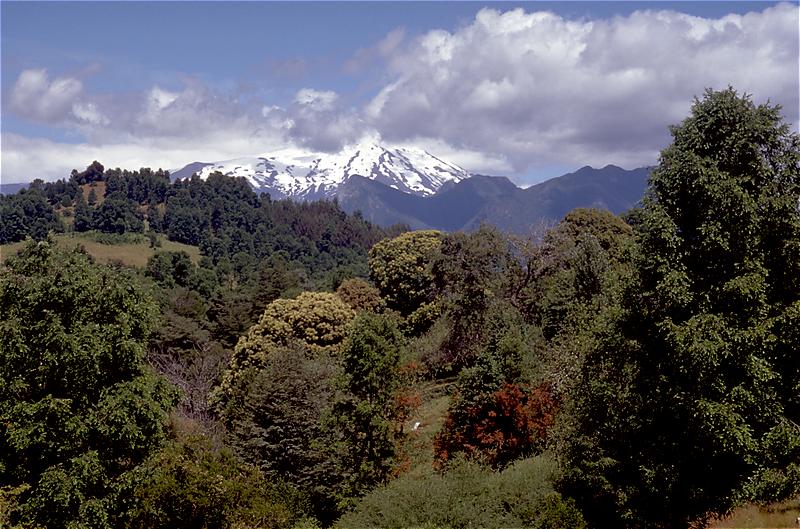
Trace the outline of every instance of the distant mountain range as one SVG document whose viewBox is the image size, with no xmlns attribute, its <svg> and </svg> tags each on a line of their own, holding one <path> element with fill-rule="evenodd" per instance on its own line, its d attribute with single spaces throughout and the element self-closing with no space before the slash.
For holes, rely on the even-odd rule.
<svg viewBox="0 0 800 529">
<path fill-rule="evenodd" d="M 172 173 L 175 180 L 197 174 L 203 179 L 216 170 L 226 175 L 245 177 L 257 192 L 269 192 L 273 198 L 291 198 L 305 200 L 335 197 L 346 212 L 360 211 L 367 219 L 382 225 L 405 223 L 415 229 L 432 228 L 450 231 L 475 229 L 484 221 L 507 231 L 526 233 L 543 222 L 558 220 L 575 207 L 596 207 L 620 213 L 631 208 L 642 198 L 651 168 L 627 170 L 611 165 L 598 169 L 587 167 L 524 189 L 518 187 L 506 178 L 472 174 L 454 164 L 446 162 L 423 150 L 384 147 L 373 143 L 361 143 L 334 154 L 322 154 L 293 150 L 285 150 L 264 156 L 209 163 L 194 162 Z"/>
<path fill-rule="evenodd" d="M 28 183 L 12 183 L 10 184 L 0 184 L 0 195 L 5 195 L 14 194 L 18 192 L 19 190 L 27 188 Z"/>
<path fill-rule="evenodd" d="M 444 187 L 434 196 L 421 197 L 399 192 L 377 182 L 364 178 L 352 178 L 339 189 L 338 200 L 343 209 L 349 212 L 360 210 L 365 218 L 382 225 L 403 222 L 415 229 L 431 228 L 451 231 L 475 229 L 485 222 L 507 231 L 523 234 L 535 229 L 544 222 L 561 220 L 570 210 L 579 207 L 590 207 L 604 209 L 619 214 L 635 206 L 643 196 L 652 167 L 626 170 L 611 164 L 601 169 L 587 167 L 524 189 L 517 187 L 505 177 L 476 175 Z"/>
</svg>

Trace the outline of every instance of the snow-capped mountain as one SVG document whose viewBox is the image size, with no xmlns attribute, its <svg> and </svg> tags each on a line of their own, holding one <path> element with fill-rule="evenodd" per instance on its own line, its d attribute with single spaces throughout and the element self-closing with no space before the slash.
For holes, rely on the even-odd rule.
<svg viewBox="0 0 800 529">
<path fill-rule="evenodd" d="M 336 154 L 321 154 L 292 149 L 285 149 L 257 157 L 240 158 L 212 163 L 192 163 L 172 174 L 177 178 L 185 178 L 196 172 L 202 179 L 217 171 L 229 176 L 245 177 L 256 191 L 268 191 L 276 198 L 290 197 L 309 200 L 336 195 L 338 188 L 353 176 L 359 176 L 379 182 L 399 191 L 420 196 L 428 196 L 436 193 L 442 185 L 448 182 L 457 182 L 471 176 L 462 168 L 442 160 L 423 150 L 408 148 L 391 148 L 368 142 L 364 142 L 346 147 Z"/>
</svg>

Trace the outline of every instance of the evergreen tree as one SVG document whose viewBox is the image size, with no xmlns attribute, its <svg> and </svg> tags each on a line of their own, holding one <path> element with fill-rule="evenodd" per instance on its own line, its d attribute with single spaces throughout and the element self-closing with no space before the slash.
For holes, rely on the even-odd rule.
<svg viewBox="0 0 800 529">
<path fill-rule="evenodd" d="M 800 492 L 800 410 L 797 390 L 800 379 L 796 331 L 800 322 L 800 143 L 781 118 L 779 106 L 758 105 L 729 89 L 718 92 L 709 91 L 693 104 L 691 116 L 672 130 L 674 143 L 662 152 L 660 165 L 652 174 L 649 192 L 636 221 L 641 248 L 637 263 L 639 280 L 628 293 L 628 303 L 616 329 L 606 333 L 598 350 L 588 354 L 577 393 L 577 427 L 571 452 L 574 469 L 570 482 L 597 526 L 684 528 L 730 510 L 738 499 L 753 497 L 771 500 Z"/>
<path fill-rule="evenodd" d="M 353 328 L 343 347 L 342 357 L 344 377 L 342 381 L 343 397 L 333 405 L 333 421 L 340 441 L 342 466 L 339 470 L 344 480 L 343 500 L 359 496 L 372 487 L 385 481 L 391 469 L 395 452 L 395 443 L 401 432 L 395 425 L 397 407 L 394 397 L 399 384 L 398 370 L 402 337 L 390 319 L 385 316 L 364 312 L 359 315 L 353 323 Z"/>
<path fill-rule="evenodd" d="M 163 216 L 155 204 L 152 202 L 148 205 L 147 212 L 147 218 L 149 230 L 152 232 L 159 233 L 163 231 Z"/>
<path fill-rule="evenodd" d="M 84 199 L 83 194 L 79 194 L 75 210 L 73 230 L 77 232 L 84 232 L 92 229 L 92 219 L 93 211 Z"/>
</svg>

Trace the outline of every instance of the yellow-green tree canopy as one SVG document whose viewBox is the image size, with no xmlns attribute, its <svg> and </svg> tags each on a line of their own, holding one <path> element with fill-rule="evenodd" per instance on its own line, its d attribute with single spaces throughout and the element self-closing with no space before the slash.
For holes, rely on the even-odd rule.
<svg viewBox="0 0 800 529">
<path fill-rule="evenodd" d="M 395 309 L 405 316 L 411 313 L 428 300 L 433 284 L 433 280 L 430 269 L 430 264 L 444 237 L 443 232 L 432 230 L 423 230 L 404 233 L 397 237 L 380 241 L 369 252 L 370 275 L 390 308 Z"/>
<path fill-rule="evenodd" d="M 219 396 L 226 400 L 237 385 L 237 380 L 243 372 L 251 368 L 261 368 L 270 352 L 276 347 L 288 345 L 293 342 L 298 342 L 312 353 L 331 353 L 337 350 L 346 336 L 348 327 L 355 314 L 353 310 L 335 294 L 320 292 L 305 292 L 293 299 L 278 299 L 268 305 L 257 324 L 253 325 L 237 344 L 228 369 L 223 375 Z"/>
<path fill-rule="evenodd" d="M 343 281 L 335 293 L 349 306 L 356 312 L 364 311 L 375 312 L 380 312 L 384 307 L 385 303 L 381 298 L 378 289 L 363 279 L 357 278 L 353 278 Z"/>
<path fill-rule="evenodd" d="M 618 261 L 622 259 L 626 248 L 633 239 L 633 229 L 620 217 L 606 210 L 590 208 L 576 208 L 568 213 L 554 229 L 549 232 L 545 239 L 545 251 L 556 254 L 552 256 L 554 261 L 558 261 L 557 255 L 566 256 L 578 245 L 581 237 L 589 236 L 596 239 L 601 249 L 608 253 L 610 257 Z"/>
</svg>

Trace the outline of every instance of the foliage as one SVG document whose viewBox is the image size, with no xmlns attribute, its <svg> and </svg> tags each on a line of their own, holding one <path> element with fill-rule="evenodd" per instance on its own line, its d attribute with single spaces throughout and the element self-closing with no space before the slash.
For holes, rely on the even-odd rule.
<svg viewBox="0 0 800 529">
<path fill-rule="evenodd" d="M 461 233 L 448 234 L 443 240 L 438 253 L 432 263 L 431 272 L 438 297 L 442 300 L 440 304 L 449 317 L 451 328 L 448 338 L 444 343 L 439 358 L 440 365 L 433 367 L 444 372 L 456 372 L 471 365 L 484 339 L 486 314 L 491 304 L 505 297 L 510 284 L 516 274 L 518 266 L 510 251 L 506 238 L 497 229 L 483 225 L 478 231 L 469 234 Z"/>
<path fill-rule="evenodd" d="M 539 339 L 534 331 L 525 325 L 520 316 L 512 307 L 494 306 L 488 312 L 484 332 L 485 337 L 473 366 L 461 372 L 456 383 L 455 393 L 443 427 L 435 439 L 435 454 L 438 462 L 443 463 L 459 453 L 468 457 L 482 460 L 494 467 L 501 467 L 518 458 L 542 449 L 554 419 L 556 403 L 546 384 L 534 381 L 538 370 L 531 346 Z"/>
<path fill-rule="evenodd" d="M 102 177 L 106 183 L 106 197 L 118 196 L 136 204 L 148 204 L 153 205 L 164 201 L 170 182 L 169 172 L 161 169 L 154 171 L 149 168 L 143 168 L 138 171 L 121 170 L 119 168 L 106 170 Z"/>
<path fill-rule="evenodd" d="M 525 277 L 520 283 L 515 293 L 515 303 L 529 320 L 542 327 L 545 336 L 551 339 L 561 333 L 572 334 L 589 320 L 595 318 L 600 309 L 616 302 L 631 273 L 631 255 L 634 244 L 633 230 L 623 220 L 606 211 L 594 209 L 576 209 L 565 216 L 563 220 L 545 235 L 543 242 L 528 258 Z"/>
<path fill-rule="evenodd" d="M 390 527 L 415 527 L 482 528 L 509 527 L 551 529 L 561 528 L 582 529 L 586 527 L 582 517 L 571 500 L 562 498 L 553 488 L 553 481 L 558 469 L 552 458 L 542 455 L 520 461 L 500 472 L 493 472 L 478 464 L 461 460 L 453 463 L 444 473 L 427 475 L 421 478 L 405 475 L 370 493 L 359 502 L 353 511 L 342 517 L 336 525 L 341 528 Z"/>
<path fill-rule="evenodd" d="M 92 228 L 101 232 L 108 233 L 115 233 L 120 234 L 129 232 L 140 233 L 144 231 L 143 216 L 134 203 L 122 198 L 108 198 L 99 206 L 94 211 L 92 217 Z"/>
<path fill-rule="evenodd" d="M 5 244 L 11 242 L 21 241 L 28 237 L 38 240 L 43 240 L 51 230 L 56 232 L 63 231 L 63 227 L 41 190 L 34 188 L 27 190 L 21 190 L 18 194 L 8 195 L 0 195 L 0 244 Z"/>
<path fill-rule="evenodd" d="M 173 288 L 177 286 L 186 287 L 196 284 L 198 280 L 195 277 L 197 267 L 192 262 L 188 254 L 181 251 L 177 252 L 159 251 L 149 258 L 144 274 L 150 277 L 165 288 Z"/>
<path fill-rule="evenodd" d="M 318 292 L 304 292 L 294 299 L 278 299 L 267 306 L 259 321 L 242 336 L 236 346 L 228 368 L 224 374 L 216 396 L 220 406 L 224 407 L 229 399 L 235 396 L 239 399 L 241 379 L 248 369 L 262 369 L 267 359 L 276 347 L 287 346 L 296 341 L 308 349 L 311 355 L 337 352 L 346 336 L 349 325 L 354 315 L 353 311 L 335 294 Z"/>
<path fill-rule="evenodd" d="M 91 208 L 84 199 L 82 192 L 78 198 L 75 210 L 73 228 L 74 232 L 85 232 L 92 229 L 92 224 L 93 212 Z"/>
<path fill-rule="evenodd" d="M 460 410 L 456 413 L 449 414 L 442 431 L 435 440 L 436 458 L 440 461 L 447 461 L 458 453 L 464 453 L 466 457 L 480 459 L 493 467 L 501 467 L 516 459 L 530 454 L 537 445 L 541 446 L 554 422 L 556 404 L 546 387 L 529 388 L 515 384 L 506 383 L 478 406 Z"/>
<path fill-rule="evenodd" d="M 304 292 L 294 299 L 278 299 L 267 306 L 258 324 L 252 328 L 239 344 L 239 348 L 251 347 L 257 348 L 260 338 L 266 338 L 274 343 L 284 345 L 295 339 L 299 340 L 313 351 L 329 351 L 337 349 L 346 335 L 348 325 L 353 316 L 353 311 L 334 294 L 319 292 Z"/>
<path fill-rule="evenodd" d="M 255 468 L 240 463 L 229 449 L 214 447 L 208 437 L 200 434 L 184 434 L 153 455 L 135 470 L 127 475 L 116 497 L 125 510 L 117 520 L 118 525 L 130 528 L 155 529 L 180 527 L 190 529 L 220 529 L 234 527 L 244 527 L 256 529 L 292 528 L 303 505 L 291 489 L 275 481 L 269 482 Z"/>
<path fill-rule="evenodd" d="M 226 260 L 232 263 L 240 256 L 249 256 L 251 261 L 240 270 L 240 278 L 256 271 L 258 261 L 280 253 L 285 260 L 302 269 L 323 287 L 331 289 L 346 277 L 367 275 L 366 254 L 370 246 L 394 230 L 385 230 L 371 224 L 360 217 L 346 215 L 335 202 L 326 201 L 299 203 L 289 200 L 273 201 L 266 195 L 256 196 L 245 179 L 226 177 L 216 172 L 204 180 L 197 178 L 176 182 L 167 189 L 163 227 L 170 240 L 200 246 L 203 252 L 216 265 Z"/>
<path fill-rule="evenodd" d="M 342 386 L 343 394 L 333 406 L 332 417 L 340 447 L 342 464 L 339 469 L 344 483 L 343 498 L 357 497 L 371 487 L 382 482 L 387 478 L 392 466 L 396 442 L 402 434 L 402 422 L 397 421 L 401 414 L 396 397 L 399 387 L 399 365 L 402 337 L 390 318 L 365 312 L 360 314 L 353 323 L 351 331 L 342 349 Z"/>
<path fill-rule="evenodd" d="M 628 290 L 623 314 L 587 357 L 575 390 L 576 426 L 567 456 L 572 469 L 567 488 L 577 495 L 594 522 L 605 527 L 687 527 L 728 511 L 739 498 L 758 491 L 775 498 L 800 491 L 796 468 L 800 438 L 797 396 L 798 369 L 796 343 L 797 301 L 800 297 L 800 210 L 800 150 L 798 138 L 782 121 L 778 107 L 753 104 L 749 98 L 730 89 L 708 93 L 693 105 L 691 115 L 672 131 L 674 143 L 662 152 L 660 165 L 652 174 L 649 194 L 635 221 L 641 246 L 636 263 L 640 279 Z"/>
<path fill-rule="evenodd" d="M 445 235 L 438 231 L 428 230 L 404 233 L 392 239 L 386 239 L 375 244 L 369 252 L 370 275 L 390 309 L 399 311 L 403 316 L 407 316 L 431 299 L 433 292 L 433 278 L 430 271 L 430 264 Z"/>
<path fill-rule="evenodd" d="M 343 281 L 337 289 L 336 294 L 349 306 L 356 312 L 364 311 L 377 312 L 381 312 L 385 304 L 377 288 L 360 278 L 352 278 Z"/>
<path fill-rule="evenodd" d="M 174 391 L 146 368 L 144 344 L 152 324 L 152 305 L 128 275 L 92 263 L 86 255 L 76 251 L 68 253 L 53 248 L 50 242 L 31 243 L 0 272 L 0 467 L 0 481 L 13 486 L 24 485 L 31 487 L 18 496 L 18 510 L 14 515 L 27 524 L 58 528 L 79 521 L 104 526 L 115 507 L 107 500 L 119 477 L 150 455 L 164 440 L 163 424 L 168 410 L 175 402 Z"/>
<path fill-rule="evenodd" d="M 95 160 L 82 172 L 78 172 L 77 169 L 73 169 L 70 176 L 70 182 L 78 185 L 89 184 L 99 181 L 103 181 L 105 168 L 101 163 Z"/>
<path fill-rule="evenodd" d="M 324 521 L 331 521 L 337 512 L 335 498 L 340 480 L 336 471 L 334 454 L 331 453 L 332 437 L 323 427 L 323 418 L 329 410 L 335 394 L 334 380 L 338 372 L 338 365 L 332 357 L 321 353 L 311 357 L 299 342 L 285 347 L 276 347 L 265 361 L 261 369 L 249 371 L 240 390 L 244 394 L 241 405 L 227 407 L 223 418 L 228 426 L 230 444 L 243 460 L 260 468 L 269 481 L 282 479 L 291 484 L 307 498 L 315 516 Z"/>
</svg>

